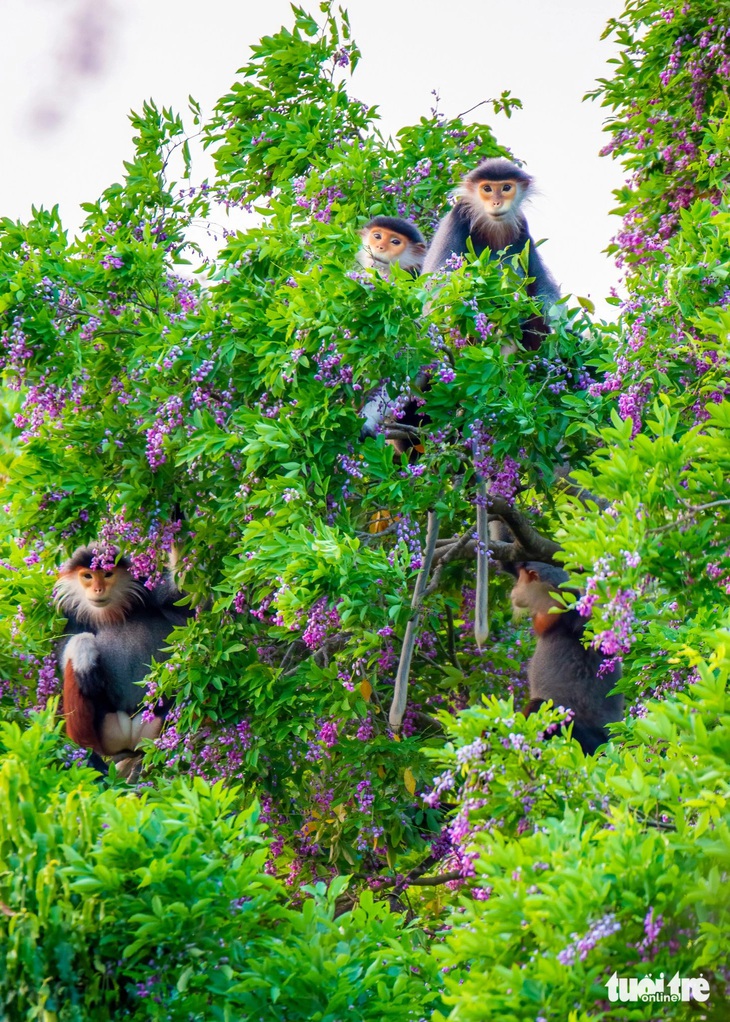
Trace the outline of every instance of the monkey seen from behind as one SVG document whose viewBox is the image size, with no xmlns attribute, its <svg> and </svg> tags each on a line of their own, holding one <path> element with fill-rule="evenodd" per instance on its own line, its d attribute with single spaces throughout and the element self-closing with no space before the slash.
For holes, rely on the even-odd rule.
<svg viewBox="0 0 730 1022">
<path fill-rule="evenodd" d="M 547 700 L 574 712 L 573 736 L 580 744 L 585 754 L 592 754 L 610 738 L 605 724 L 623 720 L 625 698 L 620 694 L 610 694 L 621 675 L 620 665 L 611 665 L 609 658 L 594 649 L 585 647 L 582 642 L 585 620 L 575 609 L 565 610 L 556 595 L 562 582 L 569 577 L 563 570 L 541 562 L 527 562 L 517 566 L 517 581 L 511 592 L 511 601 L 515 610 L 526 610 L 532 618 L 538 644 L 528 667 L 530 700 L 524 713 L 529 716 Z"/>
</svg>

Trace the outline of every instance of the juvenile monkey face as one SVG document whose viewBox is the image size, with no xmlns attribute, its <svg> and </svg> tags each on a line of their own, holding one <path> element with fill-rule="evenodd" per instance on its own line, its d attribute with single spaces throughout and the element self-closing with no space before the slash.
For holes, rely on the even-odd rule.
<svg viewBox="0 0 730 1022">
<path fill-rule="evenodd" d="M 376 260 L 390 262 L 397 261 L 407 250 L 409 242 L 404 235 L 386 228 L 374 227 L 363 233 L 363 243 Z"/>
<path fill-rule="evenodd" d="M 514 179 L 509 179 L 496 182 L 485 180 L 479 181 L 476 187 L 481 206 L 488 217 L 497 220 L 509 215 L 518 206 L 522 191 L 522 186 L 520 182 Z"/>
<path fill-rule="evenodd" d="M 91 606 L 100 609 L 106 607 L 115 600 L 120 589 L 120 574 L 128 574 L 123 569 L 115 568 L 108 570 L 93 570 L 81 567 L 77 572 L 77 582 L 86 599 Z"/>
</svg>

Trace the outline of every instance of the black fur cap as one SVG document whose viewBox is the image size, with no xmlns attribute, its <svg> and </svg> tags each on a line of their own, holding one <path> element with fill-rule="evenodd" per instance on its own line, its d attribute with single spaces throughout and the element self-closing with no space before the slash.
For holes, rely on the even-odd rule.
<svg viewBox="0 0 730 1022">
<path fill-rule="evenodd" d="M 394 231 L 404 236 L 414 244 L 419 245 L 425 245 L 423 236 L 416 226 L 412 222 L 396 217 L 379 215 L 374 217 L 364 226 L 363 231 L 367 231 L 373 228 L 379 227 L 388 230 Z"/>
<path fill-rule="evenodd" d="M 509 179 L 518 180 L 528 187 L 532 182 L 532 177 L 510 160 L 503 158 L 491 158 L 483 161 L 472 171 L 467 175 L 466 180 L 471 183 L 477 183 L 484 180 L 495 181 L 501 181 Z"/>
<path fill-rule="evenodd" d="M 100 562 L 99 553 L 98 549 L 90 546 L 81 546 L 76 549 L 68 560 L 62 566 L 60 571 L 63 575 L 74 571 L 80 568 L 91 568 L 93 561 Z M 115 565 L 125 569 L 130 569 L 130 562 L 128 558 L 120 555 L 117 550 L 110 551 Z"/>
</svg>

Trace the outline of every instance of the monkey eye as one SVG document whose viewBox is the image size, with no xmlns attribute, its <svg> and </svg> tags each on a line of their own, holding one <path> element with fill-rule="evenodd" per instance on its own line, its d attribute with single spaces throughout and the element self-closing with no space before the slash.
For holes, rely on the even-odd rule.
<svg viewBox="0 0 730 1022">
<path fill-rule="evenodd" d="M 391 243 L 396 246 L 398 246 L 401 244 L 401 240 L 397 238 L 391 238 Z"/>
<path fill-rule="evenodd" d="M 83 572 L 81 577 L 87 580 L 91 580 L 92 576 L 91 572 Z"/>
<path fill-rule="evenodd" d="M 110 570 L 109 571 L 105 571 L 104 576 L 105 578 L 109 578 L 113 576 L 114 572 Z"/>
<path fill-rule="evenodd" d="M 487 193 L 491 193 L 492 189 L 491 185 L 487 185 L 489 184 L 483 186 L 483 190 Z"/>
<path fill-rule="evenodd" d="M 376 240 L 380 240 L 382 236 L 379 232 L 373 232 L 373 236 Z"/>
<path fill-rule="evenodd" d="M 512 185 L 508 184 L 507 184 L 503 186 L 503 192 L 506 193 L 512 190 Z"/>
</svg>

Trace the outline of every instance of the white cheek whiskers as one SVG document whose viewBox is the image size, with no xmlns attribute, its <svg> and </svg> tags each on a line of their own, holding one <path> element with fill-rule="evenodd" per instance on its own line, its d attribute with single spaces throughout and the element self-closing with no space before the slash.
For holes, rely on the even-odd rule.
<svg viewBox="0 0 730 1022">
<path fill-rule="evenodd" d="M 54 599 L 61 613 L 68 617 L 76 619 L 79 623 L 99 626 L 118 623 L 124 620 L 135 605 L 144 603 L 144 593 L 142 585 L 126 573 L 119 577 L 110 596 L 110 601 L 103 606 L 95 605 L 89 600 L 84 590 L 75 578 L 60 578 L 54 589 Z"/>
</svg>

